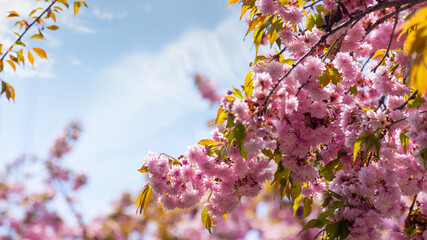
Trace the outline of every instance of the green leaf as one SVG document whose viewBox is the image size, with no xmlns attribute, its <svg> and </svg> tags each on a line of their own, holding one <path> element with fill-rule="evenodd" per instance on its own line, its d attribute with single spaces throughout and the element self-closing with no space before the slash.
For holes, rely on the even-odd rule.
<svg viewBox="0 0 427 240">
<path fill-rule="evenodd" d="M 403 129 L 400 135 L 400 141 L 402 146 L 404 150 L 404 153 L 407 154 L 407 145 L 409 142 L 409 137 L 406 136 L 406 134 L 408 131 L 408 129 L 404 129 L 404 131 Z"/>
<path fill-rule="evenodd" d="M 201 216 L 201 220 L 203 224 L 204 227 L 208 230 L 210 234 L 212 234 L 211 229 L 212 226 L 214 226 L 212 217 L 208 214 L 209 210 L 205 208 L 202 213 Z"/>
<path fill-rule="evenodd" d="M 247 159 L 247 155 L 245 151 L 244 150 L 244 143 L 247 132 L 245 126 L 242 124 L 240 123 L 235 126 L 233 131 L 233 135 L 236 141 L 236 143 L 240 151 L 240 153 L 244 159 Z"/>
<path fill-rule="evenodd" d="M 152 192 L 152 188 L 149 184 L 146 184 L 143 190 L 139 195 L 137 201 L 137 214 L 139 209 L 139 213 L 140 215 L 143 211 L 144 215 L 145 215 L 147 207 L 151 198 Z"/>
<path fill-rule="evenodd" d="M 312 196 L 310 197 L 305 197 L 304 199 L 303 214 L 303 218 L 301 220 L 305 219 L 306 217 L 310 215 L 312 211 L 313 202 L 313 198 Z"/>
<path fill-rule="evenodd" d="M 345 220 L 344 220 L 336 222 L 332 223 L 331 223 L 326 226 L 326 231 L 329 237 L 329 239 L 337 239 L 337 238 L 341 239 L 345 239 L 348 235 L 349 232 L 347 228 L 347 224 Z"/>
</svg>

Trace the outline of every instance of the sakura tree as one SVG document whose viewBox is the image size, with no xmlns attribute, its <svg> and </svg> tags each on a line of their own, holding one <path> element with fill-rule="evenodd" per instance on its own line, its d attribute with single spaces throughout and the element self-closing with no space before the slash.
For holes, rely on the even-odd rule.
<svg viewBox="0 0 427 240">
<path fill-rule="evenodd" d="M 287 198 L 295 214 L 301 210 L 305 230 L 318 228 L 316 237 L 330 239 L 427 239 L 427 171 L 427 113 L 425 72 L 427 67 L 426 50 L 427 9 L 420 9 L 427 4 L 422 0 L 314 1 L 286 0 L 231 0 L 229 4 L 241 3 L 241 18 L 246 17 L 248 25 L 247 35 L 252 32 L 256 56 L 241 88 L 233 88 L 221 99 L 211 139 L 202 139 L 198 144 L 188 147 L 188 151 L 177 158 L 153 152 L 147 154 L 140 172 L 148 174 L 149 182 L 138 197 L 138 210 L 145 213 L 153 191 L 164 210 L 179 208 L 189 211 L 198 204 L 204 205 L 201 217 L 203 225 L 211 232 L 214 225 L 238 209 L 246 199 L 257 197 L 267 181 L 273 186 L 271 194 L 280 199 Z M 198 84 L 202 92 L 210 93 L 210 84 Z"/>
</svg>

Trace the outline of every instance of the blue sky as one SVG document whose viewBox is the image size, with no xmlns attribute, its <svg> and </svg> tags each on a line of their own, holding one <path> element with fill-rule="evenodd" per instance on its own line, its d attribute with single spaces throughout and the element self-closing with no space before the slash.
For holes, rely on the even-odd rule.
<svg viewBox="0 0 427 240">
<path fill-rule="evenodd" d="M 216 80 L 223 94 L 227 89 L 241 84 L 249 68 L 248 64 L 254 55 L 249 38 L 244 42 L 245 22 L 239 20 L 240 9 L 237 5 L 225 8 L 228 0 L 129 0 L 125 1 L 103 0 L 87 0 L 90 9 L 83 9 L 75 18 L 70 10 L 58 18 L 59 31 L 45 33 L 46 41 L 32 39 L 28 44 L 32 47 L 41 47 L 45 49 L 49 58 L 46 62 L 37 58 L 35 67 L 18 68 L 17 73 L 7 69 L 0 77 L 13 85 L 16 91 L 16 102 L 8 102 L 3 96 L 0 100 L 0 166 L 24 153 L 45 157 L 51 143 L 69 121 L 78 120 L 82 122 L 84 129 L 82 137 L 74 151 L 65 158 L 66 164 L 74 169 L 86 172 L 89 177 L 89 185 L 81 191 L 80 199 L 85 213 L 90 217 L 108 210 L 108 204 L 123 191 L 138 192 L 143 185 L 142 173 L 137 172 L 146 153 L 151 150 L 177 156 L 185 152 L 188 146 L 209 135 L 206 122 L 215 116 L 217 110 L 201 99 L 189 75 L 196 70 Z M 27 14 L 35 5 L 36 0 L 0 0 L 0 42 L 9 43 L 14 39 L 9 23 L 3 19 L 9 9 Z"/>
</svg>

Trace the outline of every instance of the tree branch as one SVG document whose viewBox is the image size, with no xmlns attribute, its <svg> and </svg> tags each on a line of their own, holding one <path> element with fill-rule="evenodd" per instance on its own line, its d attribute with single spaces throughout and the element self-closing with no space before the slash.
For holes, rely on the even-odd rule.
<svg viewBox="0 0 427 240">
<path fill-rule="evenodd" d="M 39 16 L 38 16 L 31 24 L 27 25 L 25 30 L 19 37 L 8 49 L 3 55 L 0 59 L 0 61 L 3 61 L 6 56 L 7 56 L 9 52 L 11 52 L 13 48 L 17 43 L 21 41 L 22 38 L 32 26 L 42 18 L 44 14 L 48 12 L 51 8 L 57 1 L 58 0 L 54 0 Z"/>
<path fill-rule="evenodd" d="M 269 100 L 279 85 L 285 78 L 289 76 L 292 71 L 306 58 L 312 53 L 313 53 L 316 48 L 330 36 L 334 34 L 340 30 L 347 27 L 351 24 L 360 21 L 364 17 L 369 14 L 380 10 L 392 7 L 398 8 L 405 4 L 411 5 L 411 7 L 423 2 L 424 0 L 398 0 L 394 1 L 385 1 L 381 2 L 376 5 L 366 8 L 364 12 L 359 12 L 354 15 L 348 20 L 330 31 L 321 37 L 319 41 L 314 44 L 307 53 L 304 54 L 298 61 L 294 63 L 289 71 L 282 77 L 276 82 L 269 94 L 266 98 L 262 106 L 263 108 L 267 105 Z"/>
<path fill-rule="evenodd" d="M 389 42 L 387 47 L 386 52 L 380 61 L 376 66 L 376 67 L 372 69 L 372 73 L 373 72 L 375 73 L 378 67 L 384 62 L 385 58 L 389 57 L 389 53 L 391 45 L 395 32 L 396 27 L 398 22 L 399 7 L 396 7 L 395 15 L 395 19 L 392 31 L 391 33 Z"/>
</svg>

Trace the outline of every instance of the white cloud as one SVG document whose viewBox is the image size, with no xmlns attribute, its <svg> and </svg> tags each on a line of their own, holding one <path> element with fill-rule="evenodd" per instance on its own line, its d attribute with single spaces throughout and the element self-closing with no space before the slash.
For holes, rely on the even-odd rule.
<svg viewBox="0 0 427 240">
<path fill-rule="evenodd" d="M 247 62 L 253 56 L 249 52 L 250 47 L 244 44 L 241 37 L 244 32 L 244 26 L 233 17 L 225 19 L 214 31 L 196 29 L 190 30 L 184 34 L 180 38 L 164 47 L 161 51 L 149 53 L 145 52 L 135 52 L 127 54 L 110 66 L 101 71 L 93 85 L 86 86 L 89 92 L 95 92 L 87 101 L 82 118 L 85 126 L 84 136 L 72 158 L 77 160 L 76 164 L 91 171 L 87 173 L 94 179 L 94 184 L 88 186 L 86 200 L 97 199 L 95 195 L 103 195 L 103 199 L 111 199 L 125 187 L 131 190 L 138 189 L 141 179 L 139 174 L 132 174 L 141 159 L 149 149 L 144 148 L 144 142 L 159 141 L 168 138 L 176 139 L 185 138 L 192 138 L 207 134 L 205 129 L 193 129 L 184 136 L 169 136 L 166 129 L 171 128 L 178 121 L 183 121 L 206 111 L 207 103 L 201 100 L 189 74 L 196 70 L 204 73 L 217 80 L 219 84 L 230 87 L 232 83 L 240 83 L 248 68 Z M 85 212 L 92 214 L 102 212 L 106 205 L 102 207 L 99 203 L 95 205 L 86 205 Z M 108 183 L 108 190 L 98 190 L 102 187 L 96 184 Z M 129 171 L 130 174 L 124 178 L 115 177 Z M 164 146 L 165 150 L 172 146 Z M 101 170 L 95 166 L 103 166 Z"/>
<path fill-rule="evenodd" d="M 80 61 L 76 59 L 72 59 L 70 62 L 71 64 L 76 66 L 81 65 L 81 61 Z"/>
<path fill-rule="evenodd" d="M 105 9 L 101 9 L 96 6 L 94 6 L 93 9 L 93 13 L 95 17 L 101 20 L 111 20 L 119 18 L 124 18 L 127 14 L 126 12 L 118 13 L 114 13 Z"/>
</svg>

